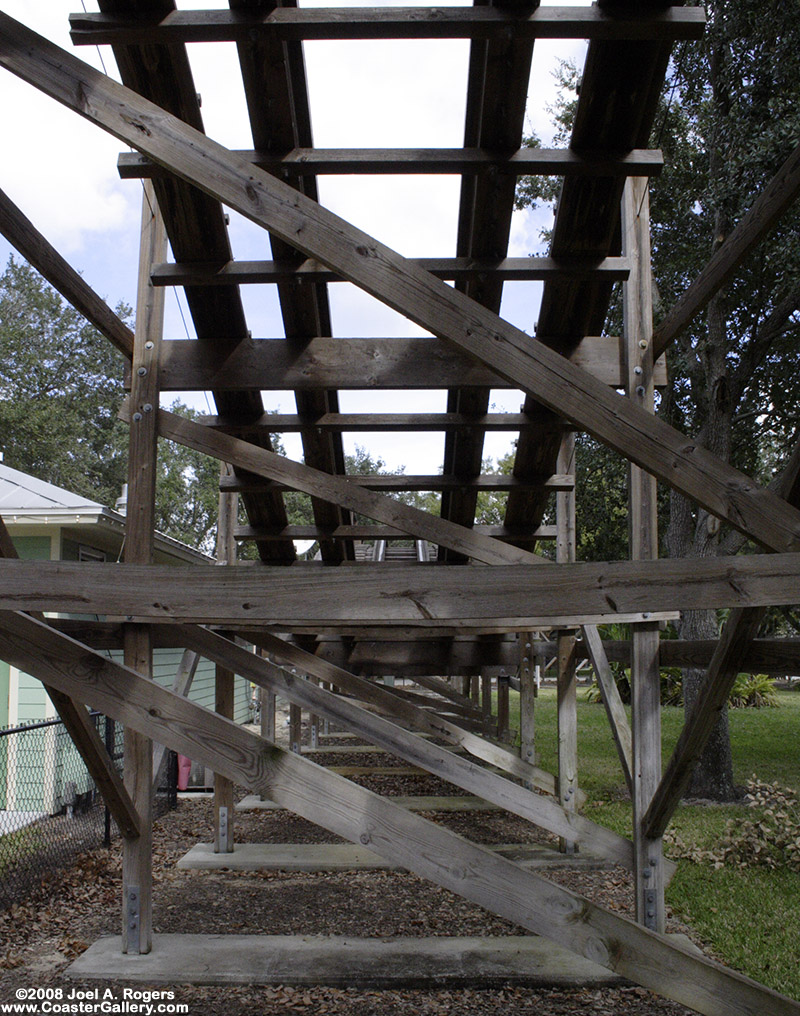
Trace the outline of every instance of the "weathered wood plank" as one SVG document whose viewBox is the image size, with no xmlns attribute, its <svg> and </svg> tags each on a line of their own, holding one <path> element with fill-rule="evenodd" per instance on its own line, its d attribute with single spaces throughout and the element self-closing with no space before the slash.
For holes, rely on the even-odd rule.
<svg viewBox="0 0 800 1016">
<path fill-rule="evenodd" d="M 234 350 L 220 356 L 210 344 L 175 339 L 162 344 L 161 385 L 165 391 L 218 390 L 287 390 L 315 391 L 327 387 L 356 390 L 380 388 L 403 389 L 448 387 L 456 383 L 503 389 L 518 387 L 515 383 L 435 338 L 333 338 L 320 336 L 309 339 L 301 348 L 283 339 L 242 340 Z M 607 336 L 591 336 L 578 343 L 570 360 L 604 383 L 616 387 L 624 383 L 619 338 Z M 661 362 L 657 379 L 659 384 L 666 384 L 666 366 Z"/>
<path fill-rule="evenodd" d="M 203 415 L 195 416 L 195 422 L 226 433 L 243 436 L 261 432 L 270 433 L 298 432 L 311 426 L 324 431 L 329 430 L 347 432 L 381 432 L 386 431 L 419 432 L 480 429 L 486 431 L 522 431 L 530 429 L 540 430 L 547 425 L 541 417 L 520 413 L 489 413 L 474 417 L 460 413 L 325 413 L 311 421 L 294 414 L 265 414 L 255 421 L 242 424 L 221 416 Z M 569 424 L 559 423 L 552 429 L 564 430 Z"/>
<path fill-rule="evenodd" d="M 708 303 L 716 292 L 729 280 L 752 250 L 762 241 L 800 194 L 800 146 L 798 146 L 759 195 L 749 210 L 715 253 L 700 274 L 670 310 L 655 331 L 653 338 L 655 355 L 660 356 L 669 345 Z"/>
<path fill-rule="evenodd" d="M 54 248 L 4 192 L 0 189 L 0 231 L 28 262 L 95 327 L 125 355 L 130 359 L 133 351 L 133 332 L 108 306 Z"/>
<path fill-rule="evenodd" d="M 552 278 L 591 280 L 621 281 L 629 277 L 627 264 L 623 258 L 608 258 L 590 261 L 577 259 L 559 261 L 548 257 L 498 258 L 493 260 L 464 257 L 451 258 L 415 258 L 410 261 L 440 279 L 462 281 L 485 277 L 506 281 L 541 281 Z M 224 265 L 195 263 L 166 263 L 153 266 L 151 277 L 154 286 L 219 286 L 265 284 L 277 284 L 286 282 L 333 283 L 347 280 L 311 258 L 301 262 L 281 261 L 231 261 Z"/>
<path fill-rule="evenodd" d="M 265 226 L 310 256 L 315 257 L 425 328 L 457 344 L 547 406 L 576 423 L 761 544 L 778 551 L 800 549 L 800 513 L 664 423 L 616 395 L 554 351 L 525 335 L 446 285 L 408 264 L 392 251 L 273 178 L 238 159 L 200 133 L 3 15 L 0 19 L 2 38 L 1 65 L 167 166 L 257 223 Z"/>
<path fill-rule="evenodd" d="M 368 525 L 358 525 L 338 526 L 332 530 L 327 530 L 317 526 L 298 525 L 284 527 L 280 529 L 268 529 L 261 527 L 238 526 L 233 533 L 237 540 L 273 540 L 286 538 L 300 540 L 344 539 L 375 540 L 408 539 L 408 535 L 397 528 Z M 502 526 L 473 526 L 471 531 L 479 535 L 517 544 L 556 539 L 555 528 L 551 526 L 540 526 L 533 531 L 523 532 L 509 530 Z"/>
<path fill-rule="evenodd" d="M 347 474 L 347 483 L 373 491 L 445 491 L 472 488 L 484 491 L 508 491 L 514 489 L 546 488 L 555 492 L 574 490 L 574 474 L 558 473 L 547 476 L 519 478 L 512 475 L 498 474 L 487 474 L 466 478 L 434 474 L 422 475 L 400 474 Z M 265 490 L 275 487 L 291 489 L 291 484 L 265 480 L 261 482 L 245 480 L 232 476 L 221 481 L 221 490 L 228 492 Z"/>
<path fill-rule="evenodd" d="M 601 176 L 614 175 L 650 176 L 659 174 L 664 166 L 661 150 L 636 149 L 615 156 L 603 151 L 593 152 L 583 150 L 522 148 L 514 152 L 493 152 L 482 148 L 390 149 L 341 149 L 295 148 L 284 154 L 253 150 L 233 150 L 238 157 L 276 175 L 287 178 L 306 175 L 329 174 L 410 174 L 483 175 L 501 171 L 515 175 Z M 138 152 L 122 152 L 118 159 L 118 171 L 122 179 L 146 178 L 167 174 L 166 169 Z"/>
<path fill-rule="evenodd" d="M 74 45 L 121 45 L 227 41 L 248 42 L 260 34 L 273 33 L 283 40 L 338 39 L 503 38 L 510 31 L 520 38 L 568 38 L 654 40 L 699 39 L 706 20 L 702 9 L 677 7 L 648 12 L 647 17 L 611 16 L 599 8 L 545 7 L 523 15 L 500 8 L 343 8 L 275 8 L 266 13 L 258 11 L 177 11 L 159 19 L 126 18 L 118 15 L 83 13 L 70 16 L 71 36 Z"/>
<path fill-rule="evenodd" d="M 630 791 L 632 787 L 632 736 L 626 713 L 604 649 L 603 642 L 595 626 L 586 625 L 582 629 L 583 643 L 592 665 L 607 715 L 627 786 Z"/>
<path fill-rule="evenodd" d="M 116 719 L 225 774 L 242 787 L 269 798 L 338 835 L 369 846 L 379 854 L 537 934 L 543 934 L 629 978 L 709 1016 L 798 1016 L 800 1005 L 628 921 L 465 840 L 297 756 L 286 753 L 231 722 L 164 690 L 22 614 L 0 615 L 0 657 L 90 703 Z"/>
<path fill-rule="evenodd" d="M 0 609 L 49 610 L 71 613 L 112 614 L 165 621 L 180 620 L 226 625 L 322 627 L 400 625 L 415 627 L 501 626 L 510 620 L 509 631 L 537 618 L 529 627 L 546 627 L 562 617 L 596 617 L 599 623 L 618 616 L 663 611 L 796 603 L 800 554 L 778 554 L 648 562 L 583 563 L 553 566 L 499 565 L 479 572 L 471 582 L 462 569 L 425 568 L 415 564 L 378 568 L 370 564 L 329 570 L 320 566 L 211 568 L 196 568 L 161 566 L 126 566 L 124 586 L 119 579 L 119 567 L 113 564 L 0 561 Z M 346 572 L 347 596 L 342 595 L 343 576 Z"/>
</svg>

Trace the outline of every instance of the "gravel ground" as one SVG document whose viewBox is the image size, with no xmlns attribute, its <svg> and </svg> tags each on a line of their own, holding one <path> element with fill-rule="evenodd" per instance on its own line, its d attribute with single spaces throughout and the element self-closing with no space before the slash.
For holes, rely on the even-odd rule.
<svg viewBox="0 0 800 1016">
<path fill-rule="evenodd" d="M 212 840 L 212 801 L 186 800 L 156 824 L 154 856 L 154 929 L 156 933 L 301 934 L 340 934 L 379 937 L 457 935 L 499 936 L 522 933 L 519 928 L 409 873 L 380 871 L 340 874 L 199 872 L 178 870 L 175 863 L 195 842 Z M 180 973 L 176 972 L 175 1001 L 188 1004 L 191 1016 L 264 1016 L 302 1012 L 351 1016 L 393 1016 L 397 1014 L 447 1014 L 451 1016 L 612 1016 L 686 1016 L 689 1010 L 637 988 L 574 990 L 524 989 L 379 991 L 323 988 L 259 987 L 199 987 L 180 984 Z M 0 915 L 0 1004 L 10 1002 L 20 987 L 54 988 L 69 992 L 76 984 L 63 975 L 68 963 L 100 935 L 119 932 L 121 885 L 121 847 L 117 846 L 82 856 L 53 889 L 43 888 L 37 898 Z M 336 838 L 310 823 L 280 810 L 236 814 L 237 842 L 334 842 Z M 549 838 L 520 819 L 488 812 L 427 815 L 476 842 L 540 842 Z M 617 912 L 630 914 L 631 886 L 626 870 L 582 871 L 550 870 L 546 876 Z M 359 777 L 357 781 L 372 789 L 395 794 L 433 794 L 447 792 L 435 777 Z M 338 755 L 329 758 L 337 766 L 364 760 Z M 119 998 L 124 985 L 109 983 Z M 376 756 L 369 763 L 383 766 L 384 757 Z"/>
</svg>

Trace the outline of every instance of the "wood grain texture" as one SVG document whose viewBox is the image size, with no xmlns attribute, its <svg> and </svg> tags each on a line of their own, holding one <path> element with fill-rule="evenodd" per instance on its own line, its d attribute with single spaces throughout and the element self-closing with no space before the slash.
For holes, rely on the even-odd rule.
<svg viewBox="0 0 800 1016">
<path fill-rule="evenodd" d="M 695 560 L 669 560 L 540 566 L 500 565 L 475 573 L 411 564 L 347 566 L 347 596 L 342 596 L 342 570 L 317 566 L 212 568 L 159 566 L 126 566 L 124 587 L 119 580 L 119 566 L 113 564 L 0 561 L 0 609 L 47 610 L 75 613 L 130 615 L 160 621 L 179 620 L 244 626 L 354 627 L 363 628 L 385 625 L 430 628 L 501 626 L 510 619 L 509 631 L 533 617 L 540 619 L 529 627 L 545 627 L 547 619 L 592 616 L 600 620 L 649 612 L 796 603 L 800 558 L 795 553 Z"/>
<path fill-rule="evenodd" d="M 379 388 L 412 389 L 447 387 L 457 382 L 503 389 L 516 388 L 517 384 L 435 338 L 333 338 L 320 336 L 309 339 L 300 346 L 282 339 L 242 340 L 235 350 L 222 354 L 206 344 L 187 340 L 170 340 L 163 344 L 161 354 L 162 387 L 166 391 L 199 390 L 209 388 L 222 391 L 285 390 L 315 391 L 328 387 L 354 390 Z M 619 338 L 607 336 L 591 336 L 577 345 L 570 359 L 602 383 L 616 387 L 623 384 L 623 370 Z M 666 368 L 663 362 L 659 366 L 657 380 L 660 385 L 666 384 Z"/>
<path fill-rule="evenodd" d="M 281 177 L 324 174 L 415 174 L 463 174 L 474 175 L 495 173 L 499 170 L 516 176 L 531 175 L 585 176 L 629 175 L 646 176 L 659 174 L 663 167 L 663 155 L 659 150 L 637 149 L 614 155 L 602 151 L 594 152 L 584 150 L 523 148 L 510 152 L 504 150 L 495 152 L 484 148 L 384 149 L 330 149 L 297 147 L 283 154 L 254 150 L 234 150 L 237 156 Z M 118 158 L 118 171 L 122 179 L 145 178 L 167 174 L 166 169 L 138 152 L 122 152 Z"/>
<path fill-rule="evenodd" d="M 232 723 L 163 689 L 26 616 L 6 613 L 0 615 L 0 655 L 28 672 L 91 704 L 112 717 L 227 775 L 240 786 L 271 799 L 335 833 L 359 844 L 535 933 L 542 934 L 630 979 L 709 1016 L 799 1016 L 798 1004 L 630 922 L 455 835 L 303 759 L 280 750 Z"/>
<path fill-rule="evenodd" d="M 157 20 L 148 21 L 100 13 L 72 14 L 70 20 L 72 41 L 76 45 L 120 45 L 231 41 L 246 42 L 262 34 L 276 34 L 281 40 L 334 39 L 504 38 L 511 29 L 518 38 L 634 39 L 698 39 L 702 34 L 706 17 L 701 9 L 676 7 L 648 13 L 647 17 L 610 16 L 598 8 L 545 7 L 523 16 L 500 8 L 352 8 L 302 9 L 278 7 L 267 12 L 177 11 Z"/>
<path fill-rule="evenodd" d="M 3 15 L 0 19 L 0 64 L 169 168 L 341 274 L 426 329 L 455 343 L 546 405 L 579 425 L 761 544 L 777 551 L 800 549 L 800 513 L 664 423 L 629 404 L 554 351 L 531 339 L 446 285 L 404 261 L 392 251 L 277 180 L 232 155 L 207 137 Z"/>
</svg>

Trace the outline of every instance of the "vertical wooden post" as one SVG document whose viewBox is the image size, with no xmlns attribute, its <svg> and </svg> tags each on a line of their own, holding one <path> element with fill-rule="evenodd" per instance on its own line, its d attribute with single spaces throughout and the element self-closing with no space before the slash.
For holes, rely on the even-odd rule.
<svg viewBox="0 0 800 1016">
<path fill-rule="evenodd" d="M 319 738 L 321 719 L 318 715 L 312 712 L 309 716 L 309 742 L 311 747 L 315 748 L 319 747 Z M 308 679 L 311 683 L 319 685 L 319 679 L 309 675 Z"/>
<path fill-rule="evenodd" d="M 491 672 L 483 668 L 480 675 L 481 687 L 481 704 L 483 720 L 483 729 L 485 733 L 490 733 L 492 726 L 492 681 Z"/>
<path fill-rule="evenodd" d="M 234 851 L 234 787 L 233 782 L 219 774 L 214 775 L 214 810 L 215 824 L 214 853 L 229 853 Z M 236 565 L 237 547 L 234 534 L 238 511 L 238 494 L 222 492 L 219 494 L 216 550 L 217 566 Z M 230 719 L 234 719 L 235 697 L 235 673 L 217 663 L 215 667 L 215 708 L 218 713 Z M 220 477 L 232 476 L 233 470 L 227 463 L 220 463 Z"/>
<path fill-rule="evenodd" d="M 504 673 L 497 676 L 497 736 L 499 740 L 507 742 L 510 740 L 509 693 L 509 677 Z"/>
<path fill-rule="evenodd" d="M 159 405 L 158 362 L 163 323 L 164 291 L 153 287 L 150 281 L 151 265 L 167 258 L 166 234 L 151 184 L 147 181 L 144 185 L 134 349 L 132 364 L 130 439 L 124 561 L 128 564 L 151 564 L 153 559 L 157 462 L 157 412 Z M 148 953 L 152 946 L 152 867 L 153 749 L 151 740 L 127 728 L 124 733 L 124 782 L 141 820 L 141 835 L 136 838 L 125 837 L 123 843 L 123 896 L 122 951 L 126 953 Z M 150 626 L 126 624 L 124 632 L 124 663 L 148 678 L 152 678 L 152 640 Z"/>
<path fill-rule="evenodd" d="M 519 644 L 520 708 L 520 757 L 531 765 L 535 764 L 535 715 L 534 710 L 536 691 L 533 663 L 533 655 L 534 641 L 532 632 L 521 632 L 518 638 Z"/>
<path fill-rule="evenodd" d="M 557 661 L 558 791 L 561 804 L 568 810 L 574 810 L 578 786 L 577 728 L 576 637 L 574 631 L 560 631 L 557 637 L 558 654 Z M 556 513 L 557 535 L 556 554 L 558 563 L 573 563 L 576 558 L 575 489 L 556 494 Z M 564 435 L 559 451 L 557 469 L 561 473 L 575 475 L 575 434 L 570 431 Z M 571 853 L 575 852 L 575 844 L 561 837 L 559 846 L 562 852 Z"/>
<path fill-rule="evenodd" d="M 293 703 L 290 703 L 289 713 L 290 727 L 290 751 L 300 754 L 301 750 L 302 736 L 302 714 L 301 707 Z"/>
<path fill-rule="evenodd" d="M 260 690 L 260 731 L 263 738 L 274 743 L 275 739 L 275 714 L 276 696 L 263 687 Z"/>
<path fill-rule="evenodd" d="M 480 709 L 480 679 L 478 675 L 472 674 L 469 679 L 470 681 L 470 693 L 472 704 L 476 709 Z"/>
<path fill-rule="evenodd" d="M 650 929 L 663 932 L 665 925 L 663 860 L 662 840 L 645 838 L 641 823 L 661 779 L 661 723 L 658 625 L 653 622 L 633 626 L 631 659 L 633 782 L 633 813 L 636 907 L 636 919 Z M 640 406 L 652 412 L 654 408 L 652 330 L 652 282 L 650 256 L 648 181 L 643 178 L 630 178 L 626 183 L 622 205 L 623 250 L 630 263 L 630 277 L 623 287 L 624 335 L 627 395 Z M 656 482 L 654 477 L 632 464 L 629 473 L 629 535 L 630 555 L 633 560 L 648 560 L 658 557 Z"/>
</svg>

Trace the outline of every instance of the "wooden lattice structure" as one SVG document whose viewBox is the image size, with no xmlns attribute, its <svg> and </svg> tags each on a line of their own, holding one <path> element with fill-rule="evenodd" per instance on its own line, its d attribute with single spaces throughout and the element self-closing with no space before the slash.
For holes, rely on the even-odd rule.
<svg viewBox="0 0 800 1016">
<path fill-rule="evenodd" d="M 6 236 L 131 360 L 130 396 L 123 411 L 131 426 L 127 549 L 125 567 L 1 562 L 0 656 L 44 680 L 91 766 L 125 837 L 123 951 L 147 953 L 151 943 L 149 802 L 152 791 L 152 738 L 214 768 L 218 814 L 230 814 L 234 781 L 540 934 L 704 1013 L 798 1013 L 799 1006 L 679 946 L 663 935 L 665 863 L 660 839 L 766 605 L 795 600 L 800 524 L 794 471 L 780 490 L 764 490 L 653 416 L 653 390 L 664 374 L 658 356 L 797 192 L 795 158 L 655 336 L 652 325 L 646 178 L 661 167 L 660 153 L 646 149 L 673 42 L 702 33 L 702 9 L 618 0 L 583 8 L 539 7 L 536 1 L 433 9 L 379 8 L 321 9 L 232 0 L 229 11 L 175 12 L 171 1 L 100 0 L 101 13 L 72 17 L 74 42 L 113 45 L 122 86 L 0 14 L 0 64 L 137 149 L 119 160 L 123 176 L 147 178 L 135 335 L 111 313 L 6 198 L 0 219 Z M 638 924 L 618 917 L 261 739 L 224 718 L 226 691 L 233 672 L 468 790 L 635 872 Z M 471 40 L 463 150 L 320 150 L 313 147 L 303 39 L 464 38 Z M 317 204 L 317 175 L 332 174 L 462 174 L 457 243 L 453 257 L 409 262 Z M 261 563 L 182 572 L 151 565 L 156 436 L 184 443 L 230 465 L 222 474 L 219 558 L 230 562 L 234 537 L 254 541 Z M 608 715 L 633 800 L 635 834 L 632 843 L 581 816 L 575 748 L 575 663 L 579 650 L 590 657 L 604 691 Z M 631 561 L 608 564 L 574 564 L 574 434 L 585 429 L 630 459 Z M 718 647 L 708 649 L 706 690 L 666 772 L 661 774 L 658 621 L 682 608 L 735 607 Z M 565 151 L 520 148 L 534 41 L 553 37 L 590 39 L 571 146 Z M 656 561 L 655 478 L 690 497 L 773 553 L 699 562 Z M 186 46 L 219 39 L 237 43 L 254 149 L 232 153 L 205 137 Z M 385 430 L 446 433 L 442 476 L 344 478 L 343 432 Z M 532 632 L 558 631 L 560 758 L 556 777 L 532 765 Z M 337 278 L 356 284 L 431 333 L 427 338 L 333 338 L 326 285 Z M 548 258 L 507 257 L 516 179 L 538 173 L 564 177 Z M 148 682 L 153 644 L 178 646 L 217 662 L 221 716 Z M 522 754 L 480 733 L 479 688 L 498 665 L 520 672 Z M 447 389 L 446 413 L 340 413 L 337 388 Z M 597 623 L 631 621 L 632 732 L 618 701 Z M 504 281 L 534 279 L 545 283 L 535 340 L 497 317 Z M 286 338 L 251 339 L 240 293 L 242 285 L 277 286 Z M 435 544 L 438 562 L 356 563 L 354 541 L 402 538 Z M 222 203 L 269 231 L 272 261 L 233 262 Z M 103 710 L 128 728 L 124 787 L 89 728 L 81 702 Z M 410 676 L 448 696 L 458 715 L 446 717 L 367 678 L 382 673 Z M 183 285 L 198 341 L 162 341 L 163 287 Z M 493 429 L 517 434 L 516 466 L 510 479 L 481 476 L 483 437 Z M 157 409 L 161 391 L 212 391 L 217 413 L 201 426 Z M 494 483 L 510 492 L 502 526 L 474 527 L 477 494 Z M 442 491 L 441 517 L 425 514 L 385 495 L 402 487 Z M 312 496 L 314 526 L 290 527 L 282 498 L 288 488 Z M 612 285 L 624 280 L 625 326 L 621 339 L 602 335 Z M 295 389 L 297 413 L 265 416 L 260 391 Z M 269 434 L 299 432 L 305 460 L 302 465 L 272 453 Z M 526 392 L 520 413 L 490 413 L 489 390 L 504 387 Z M 296 563 L 293 539 L 311 537 L 320 542 L 321 564 Z M 109 616 L 106 622 L 45 623 L 43 610 Z M 535 553 L 539 541 L 556 538 L 557 565 Z M 239 494 L 249 521 L 237 534 L 231 504 Z M 420 735 L 434 734 L 485 766 L 433 744 Z M 97 651 L 124 644 L 125 668 Z M 443 673 L 471 678 L 457 691 L 435 678 Z M 230 850 L 229 825 L 219 823 L 217 849 Z M 557 498 L 556 527 L 544 525 L 552 497 Z M 241 648 L 232 632 L 271 657 Z M 3 533 L 2 556 L 15 556 Z"/>
</svg>

